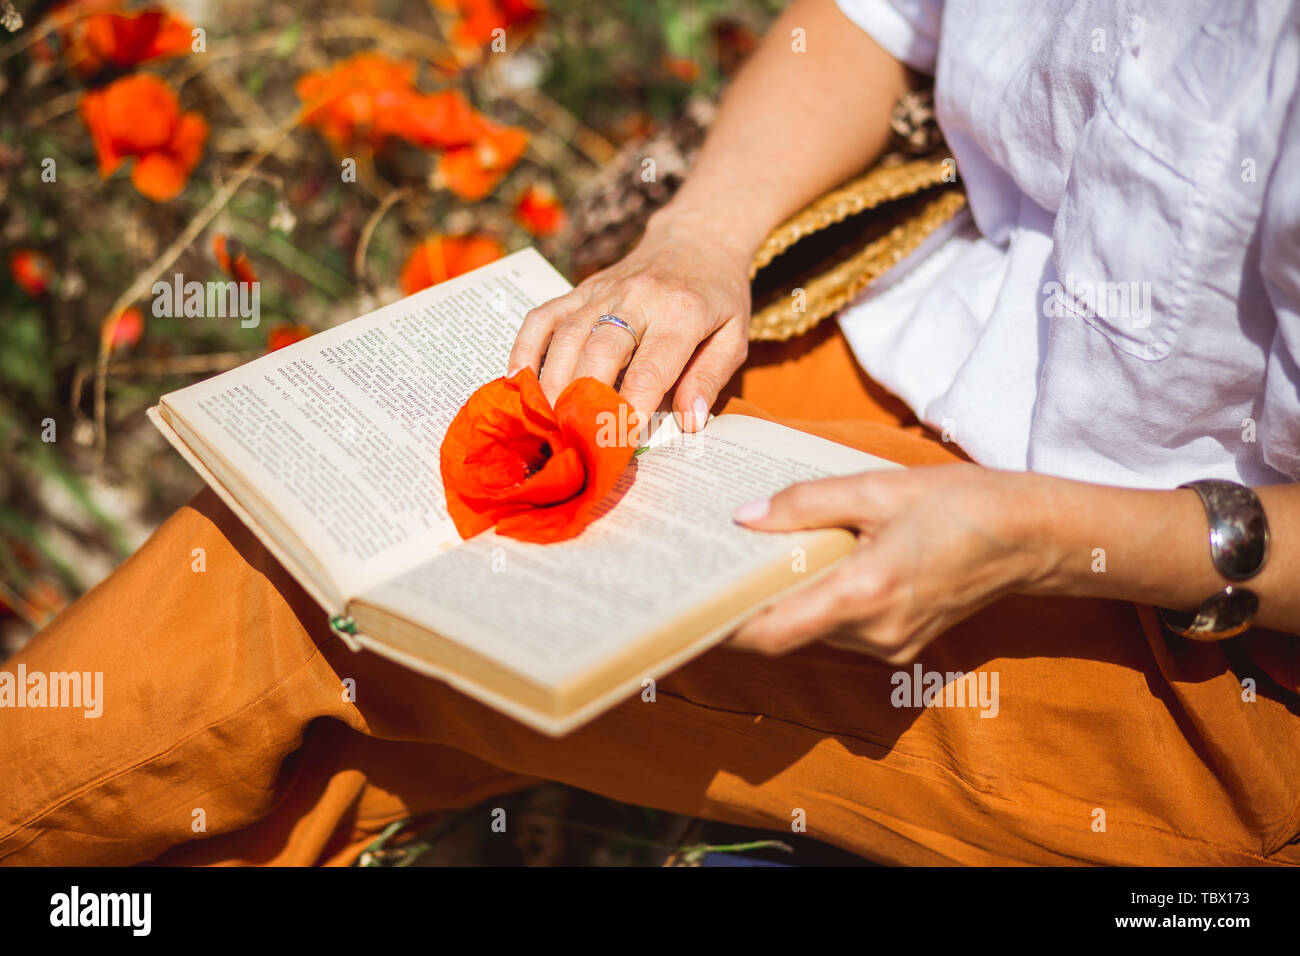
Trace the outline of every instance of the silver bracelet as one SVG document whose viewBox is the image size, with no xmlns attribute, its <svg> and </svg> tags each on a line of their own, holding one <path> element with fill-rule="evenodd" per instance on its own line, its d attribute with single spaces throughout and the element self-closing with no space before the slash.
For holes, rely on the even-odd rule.
<svg viewBox="0 0 1300 956">
<path fill-rule="evenodd" d="M 1212 562 L 1219 573 L 1233 583 L 1206 599 L 1194 613 L 1156 608 L 1166 627 L 1178 635 L 1201 641 L 1218 641 L 1238 635 L 1249 628 L 1258 610 L 1259 602 L 1256 594 L 1238 583 L 1254 577 L 1263 567 L 1268 555 L 1269 531 L 1263 507 L 1253 489 L 1234 482 L 1206 478 L 1178 486 L 1196 491 L 1205 509 L 1210 527 L 1209 541 Z"/>
</svg>

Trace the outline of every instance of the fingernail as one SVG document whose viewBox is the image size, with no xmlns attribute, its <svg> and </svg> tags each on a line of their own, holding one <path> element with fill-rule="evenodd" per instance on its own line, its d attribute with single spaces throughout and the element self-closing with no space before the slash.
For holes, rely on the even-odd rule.
<svg viewBox="0 0 1300 956">
<path fill-rule="evenodd" d="M 708 404 L 702 396 L 698 396 L 693 400 L 692 408 L 695 430 L 699 431 L 703 429 L 707 423 L 709 416 L 709 408 Z"/>
<path fill-rule="evenodd" d="M 733 520 L 740 522 L 751 522 L 759 520 L 766 516 L 770 510 L 770 498 L 763 498 L 750 501 L 739 506 L 733 513 Z"/>
</svg>

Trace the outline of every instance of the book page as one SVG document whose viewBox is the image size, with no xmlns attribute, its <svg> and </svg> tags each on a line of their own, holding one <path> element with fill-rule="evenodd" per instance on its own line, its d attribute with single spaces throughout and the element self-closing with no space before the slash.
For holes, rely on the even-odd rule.
<svg viewBox="0 0 1300 956">
<path fill-rule="evenodd" d="M 525 250 L 163 398 L 165 408 L 182 419 L 203 446 L 200 457 L 216 456 L 256 494 L 256 501 L 242 502 L 255 517 L 269 506 L 326 570 L 339 596 L 353 595 L 460 539 L 447 513 L 440 473 L 439 449 L 448 424 L 475 388 L 504 374 L 514 336 L 527 310 L 570 289 L 568 282 L 533 249 Z"/>
<path fill-rule="evenodd" d="M 364 594 L 358 599 L 451 639 L 539 684 L 558 686 L 622 652 L 648 633 L 671 625 L 672 620 L 776 562 L 798 562 L 797 549 L 825 532 L 762 533 L 738 526 L 730 519 L 735 506 L 802 480 L 900 466 L 793 429 L 746 416 L 728 415 L 715 418 L 703 432 L 667 443 L 638 457 L 605 502 L 606 513 L 573 540 L 543 545 L 520 542 L 487 532 L 420 564 Z"/>
</svg>

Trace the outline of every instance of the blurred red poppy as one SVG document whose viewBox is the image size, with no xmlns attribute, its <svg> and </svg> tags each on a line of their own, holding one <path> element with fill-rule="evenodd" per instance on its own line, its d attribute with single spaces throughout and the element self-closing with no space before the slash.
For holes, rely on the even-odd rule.
<svg viewBox="0 0 1300 956">
<path fill-rule="evenodd" d="M 524 131 L 495 124 L 475 110 L 460 90 L 452 89 L 426 94 L 415 88 L 416 64 L 372 52 L 356 55 L 325 70 L 312 72 L 298 79 L 297 91 L 304 104 L 303 123 L 319 130 L 341 156 L 360 144 L 379 154 L 391 140 L 399 139 L 419 148 L 446 150 L 438 165 L 444 185 L 463 198 L 476 201 L 487 196 L 523 154 L 529 139 Z"/>
<path fill-rule="evenodd" d="M 735 74 L 746 58 L 754 51 L 758 43 L 758 34 L 743 23 L 722 16 L 714 22 L 711 29 L 713 40 L 714 55 L 722 74 L 729 77 Z"/>
<path fill-rule="evenodd" d="M 372 149 L 379 150 L 387 136 L 380 118 L 383 111 L 392 107 L 394 97 L 410 89 L 414 81 L 416 68 L 413 62 L 393 60 L 379 53 L 360 53 L 323 70 L 308 73 L 297 81 L 296 90 L 304 105 L 304 124 L 318 129 L 337 149 L 342 150 L 357 142 L 368 140 Z"/>
<path fill-rule="evenodd" d="M 563 391 L 552 409 L 531 367 L 509 378 L 496 379 L 475 391 L 451 422 L 441 447 L 440 462 L 448 509 L 460 535 L 465 539 L 492 527 L 501 535 L 531 542 L 556 542 L 574 537 L 600 516 L 602 499 L 614 488 L 636 449 L 631 444 L 602 441 L 608 416 L 625 419 L 631 412 L 615 390 L 591 377 L 577 379 Z"/>
<path fill-rule="evenodd" d="M 447 150 L 440 158 L 438 173 L 441 184 L 463 199 L 476 202 L 486 197 L 521 158 L 528 145 L 528 135 L 524 130 L 498 125 L 482 119 L 480 135 L 472 144 Z"/>
<path fill-rule="evenodd" d="M 109 352 L 133 346 L 140 341 L 144 330 L 144 316 L 137 307 L 128 307 L 119 313 L 104 320 L 101 331 Z"/>
<path fill-rule="evenodd" d="M 455 14 L 457 19 L 452 35 L 453 43 L 462 46 L 484 46 L 497 37 L 496 30 L 506 30 L 514 26 L 532 26 L 545 10 L 543 0 L 434 0 L 435 5 L 444 10 Z"/>
<path fill-rule="evenodd" d="M 180 193 L 201 156 L 208 133 L 207 122 L 197 112 L 181 113 L 176 94 L 160 78 L 146 74 L 125 77 L 100 90 L 90 91 L 83 95 L 80 105 L 82 119 L 92 135 L 102 176 L 108 178 L 127 158 L 136 158 L 131 180 L 139 192 L 156 201 L 167 201 Z"/>
<path fill-rule="evenodd" d="M 49 256 L 42 252 L 25 248 L 12 250 L 9 257 L 9 266 L 11 275 L 16 284 L 28 295 L 33 298 L 40 298 L 49 288 L 53 278 L 54 271 L 53 264 Z"/>
<path fill-rule="evenodd" d="M 56 31 L 63 58 L 69 67 L 83 77 L 92 76 L 107 67 L 125 69 L 154 59 L 188 54 L 191 50 L 193 27 L 187 20 L 158 5 L 129 10 L 120 0 L 76 0 L 56 7 L 46 19 L 57 24 Z"/>
<path fill-rule="evenodd" d="M 313 334 L 312 330 L 304 325 L 282 324 L 273 327 L 269 330 L 267 338 L 267 353 L 272 352 L 291 345 L 308 337 Z"/>
<path fill-rule="evenodd" d="M 552 235 L 560 231 L 566 222 L 565 211 L 552 190 L 548 186 L 532 185 L 523 192 L 516 203 L 515 216 L 518 222 L 533 235 L 541 237 Z"/>
<path fill-rule="evenodd" d="M 417 94 L 409 98 L 403 109 L 394 113 L 390 123 L 392 134 L 423 148 L 448 148 L 472 143 L 481 134 L 484 121 L 459 90 L 447 90 L 427 95 Z"/>
<path fill-rule="evenodd" d="M 214 255 L 223 272 L 241 283 L 252 283 L 257 281 L 257 276 L 245 252 L 239 243 L 218 232 L 213 238 L 212 246 Z"/>
<path fill-rule="evenodd" d="M 479 122 L 469 102 L 458 89 L 424 95 L 414 85 L 416 69 L 414 62 L 395 60 L 377 52 L 359 53 L 325 70 L 309 73 L 299 79 L 296 90 L 305 107 L 304 124 L 318 129 L 340 153 L 358 143 L 367 143 L 373 152 L 380 152 L 391 138 L 400 138 L 422 148 L 442 148 L 472 143 L 480 132 Z"/>
<path fill-rule="evenodd" d="M 401 285 L 405 295 L 411 295 L 423 289 L 472 270 L 502 257 L 505 253 L 503 246 L 496 240 L 484 236 L 464 235 L 450 237 L 432 236 L 419 243 L 410 253 L 401 273 Z"/>
<path fill-rule="evenodd" d="M 693 83 L 699 78 L 701 70 L 699 64 L 689 57 L 666 54 L 662 57 L 661 63 L 666 72 L 675 78 L 686 83 Z"/>
</svg>

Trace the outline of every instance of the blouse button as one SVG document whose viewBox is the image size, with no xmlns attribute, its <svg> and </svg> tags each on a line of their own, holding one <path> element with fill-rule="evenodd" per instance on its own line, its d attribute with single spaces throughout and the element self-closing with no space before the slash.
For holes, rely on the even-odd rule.
<svg viewBox="0 0 1300 956">
<path fill-rule="evenodd" d="M 1134 56 L 1138 53 L 1144 36 L 1145 24 L 1143 19 L 1136 14 L 1129 18 L 1123 38 L 1123 43 Z"/>
</svg>

